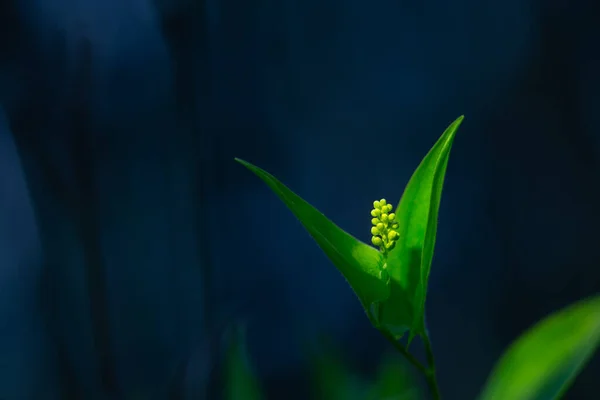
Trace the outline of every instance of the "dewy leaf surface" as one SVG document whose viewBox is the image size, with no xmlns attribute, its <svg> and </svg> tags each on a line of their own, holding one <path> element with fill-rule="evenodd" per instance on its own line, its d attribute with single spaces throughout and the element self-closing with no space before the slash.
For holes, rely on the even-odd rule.
<svg viewBox="0 0 600 400">
<path fill-rule="evenodd" d="M 595 351 L 600 341 L 600 295 L 579 302 L 555 313 L 541 321 L 515 341 L 502 356 L 494 368 L 478 400 L 495 400 L 499 399 L 522 400 L 547 400 L 559 398 Z"/>
<path fill-rule="evenodd" d="M 413 174 L 396 209 L 396 218 L 399 224 L 399 239 L 394 250 L 390 252 L 387 262 L 388 266 L 387 270 L 391 279 L 391 294 L 388 300 L 380 305 L 379 323 L 397 338 L 401 337 L 408 328 L 411 332 L 411 338 L 416 334 L 425 334 L 424 311 L 428 280 L 432 261 L 437 228 L 438 214 L 445 174 L 451 148 L 456 132 L 463 119 L 462 115 L 449 126 L 424 158 Z M 408 325 L 405 322 L 408 307 L 411 311 L 411 320 Z M 404 299 L 410 299 L 412 304 L 406 305 Z"/>
<path fill-rule="evenodd" d="M 358 297 L 370 317 L 374 314 L 371 310 L 377 307 L 377 303 L 389 297 L 389 279 L 386 273 L 382 271 L 383 257 L 379 251 L 355 238 L 337 226 L 315 208 L 297 195 L 269 173 L 245 161 L 236 158 L 236 160 L 249 169 L 265 182 L 286 205 L 303 225 L 332 262 L 346 279 Z"/>
</svg>

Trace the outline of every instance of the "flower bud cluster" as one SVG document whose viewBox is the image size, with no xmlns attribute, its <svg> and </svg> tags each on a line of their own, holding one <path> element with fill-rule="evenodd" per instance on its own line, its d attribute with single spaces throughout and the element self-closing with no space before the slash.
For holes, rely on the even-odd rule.
<svg viewBox="0 0 600 400">
<path fill-rule="evenodd" d="M 374 208 L 371 212 L 372 219 L 371 221 L 373 225 L 371 229 L 372 238 L 371 240 L 374 245 L 379 247 L 382 252 L 386 253 L 394 248 L 399 236 L 397 230 L 399 226 L 396 220 L 396 215 L 391 212 L 393 208 L 392 205 L 388 204 L 384 198 L 373 203 Z"/>
</svg>

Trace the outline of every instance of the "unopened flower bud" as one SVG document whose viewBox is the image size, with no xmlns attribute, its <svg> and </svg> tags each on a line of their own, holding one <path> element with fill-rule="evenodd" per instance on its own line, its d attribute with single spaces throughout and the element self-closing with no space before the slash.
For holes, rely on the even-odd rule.
<svg viewBox="0 0 600 400">
<path fill-rule="evenodd" d="M 393 207 L 391 204 L 387 204 L 386 199 L 381 199 L 373 202 L 374 209 L 371 212 L 372 219 L 371 221 L 373 225 L 371 229 L 372 238 L 371 240 L 374 245 L 379 247 L 381 251 L 385 254 L 396 246 L 395 244 L 399 237 L 399 233 L 395 230 L 398 229 L 399 225 L 396 221 L 396 214 L 392 213 Z"/>
</svg>

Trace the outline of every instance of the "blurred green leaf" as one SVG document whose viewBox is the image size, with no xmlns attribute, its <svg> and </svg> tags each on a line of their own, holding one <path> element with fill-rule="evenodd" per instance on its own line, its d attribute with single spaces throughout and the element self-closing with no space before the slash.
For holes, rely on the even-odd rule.
<svg viewBox="0 0 600 400">
<path fill-rule="evenodd" d="M 515 341 L 504 354 L 494 368 L 478 400 L 543 400 L 559 398 L 564 392 L 594 352 L 600 340 L 600 295 L 579 302 L 553 314 L 541 321 Z"/>
<path fill-rule="evenodd" d="M 378 317 L 379 323 L 397 339 L 403 336 L 406 331 L 410 330 L 410 340 L 417 334 L 425 334 L 424 314 L 425 300 L 429 276 L 433 255 L 437 228 L 439 207 L 449 155 L 456 132 L 463 120 L 462 115 L 449 126 L 424 158 L 412 176 L 395 211 L 399 227 L 399 239 L 394 250 L 390 252 L 387 262 L 388 266 L 387 270 L 391 279 L 391 291 L 389 299 L 380 304 Z M 412 299 L 411 319 L 407 324 L 405 299 Z"/>
<path fill-rule="evenodd" d="M 380 366 L 374 383 L 369 393 L 368 400 L 413 400 L 422 399 L 423 396 L 418 385 L 417 380 L 412 370 L 406 365 L 405 360 L 401 359 L 396 353 L 385 356 Z"/>
<path fill-rule="evenodd" d="M 389 297 L 389 279 L 386 273 L 382 270 L 383 258 L 379 251 L 355 238 L 337 226 L 315 208 L 297 195 L 284 185 L 271 174 L 245 161 L 236 158 L 236 160 L 254 173 L 265 182 L 286 205 L 303 225 L 332 262 L 346 279 L 358 297 L 370 317 L 374 314 L 370 311 L 377 308 L 377 303 Z"/>
<path fill-rule="evenodd" d="M 359 378 L 356 374 L 351 371 L 331 345 L 327 345 L 326 342 L 320 345 L 319 351 L 315 353 L 312 359 L 312 370 L 314 393 L 313 399 L 318 400 L 365 400 L 364 390 L 367 384 Z"/>
<path fill-rule="evenodd" d="M 227 355 L 225 369 L 225 394 L 224 398 L 227 400 L 260 400 L 264 398 L 261 391 L 259 383 L 252 370 L 246 349 L 245 330 L 241 325 L 237 325 L 234 330 L 230 346 Z"/>
</svg>

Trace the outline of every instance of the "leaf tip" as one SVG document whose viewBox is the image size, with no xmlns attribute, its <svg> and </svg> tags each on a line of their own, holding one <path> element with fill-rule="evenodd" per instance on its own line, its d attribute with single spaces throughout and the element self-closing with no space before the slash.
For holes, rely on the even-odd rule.
<svg viewBox="0 0 600 400">
<path fill-rule="evenodd" d="M 253 170 L 253 165 L 246 161 L 236 157 L 234 157 L 234 160 L 245 167 L 251 170 Z"/>
<path fill-rule="evenodd" d="M 460 115 L 451 125 L 452 128 L 453 126 L 453 130 L 456 131 L 463 121 L 464 119 L 464 115 Z"/>
<path fill-rule="evenodd" d="M 451 143 L 453 140 L 464 118 L 464 115 L 461 115 L 448 126 L 443 135 L 443 136 L 447 137 L 446 142 Z"/>
</svg>

